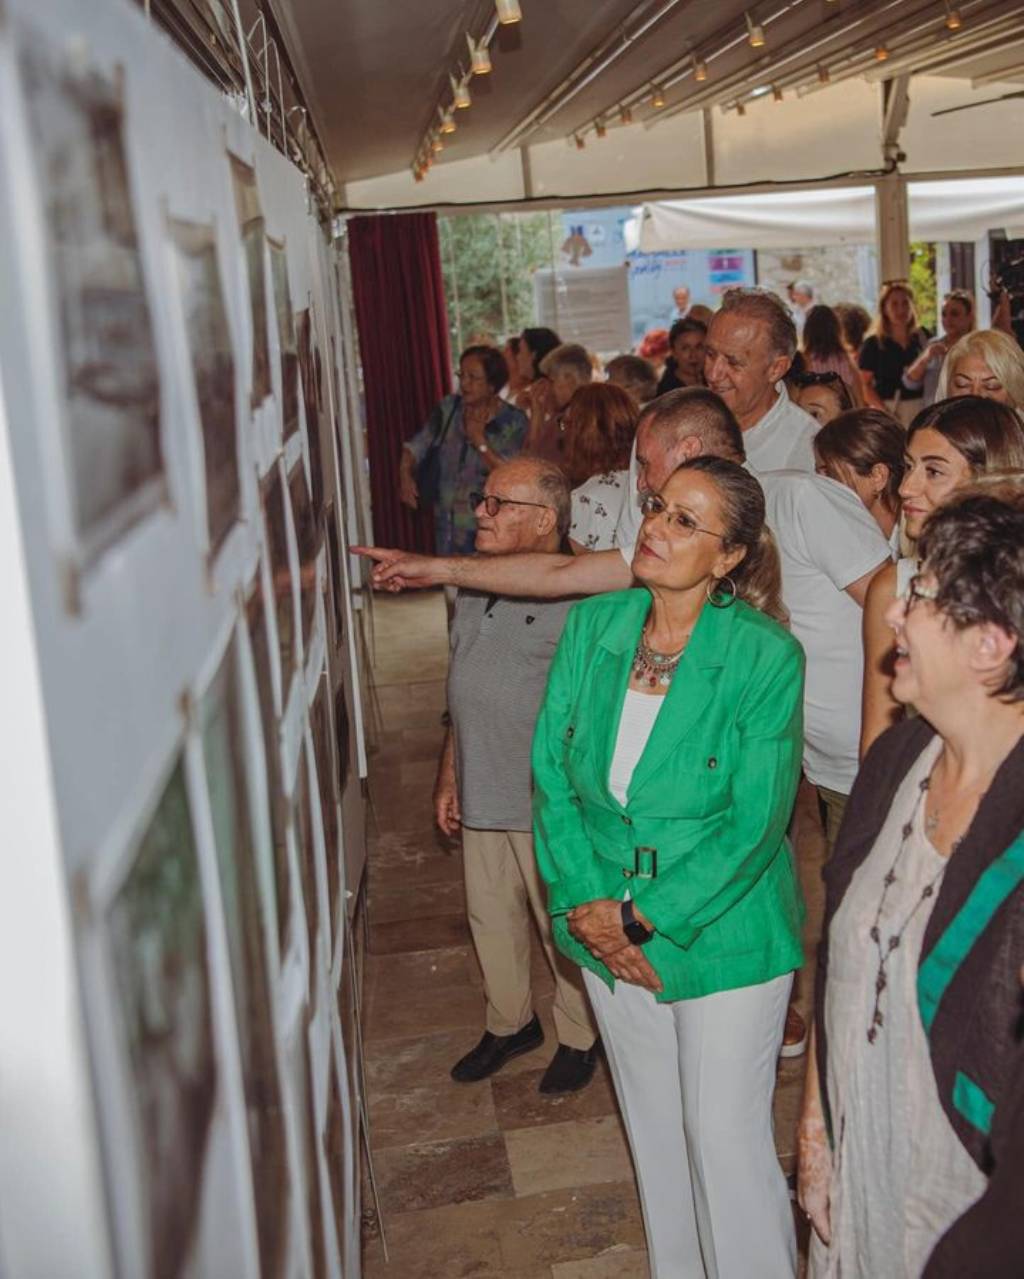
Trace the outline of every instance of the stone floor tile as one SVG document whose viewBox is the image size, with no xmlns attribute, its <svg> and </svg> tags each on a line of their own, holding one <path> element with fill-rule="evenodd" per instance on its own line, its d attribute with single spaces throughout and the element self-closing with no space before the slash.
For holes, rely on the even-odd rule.
<svg viewBox="0 0 1024 1279">
<path fill-rule="evenodd" d="M 479 989 L 481 980 L 475 954 L 471 946 L 456 946 L 442 949 L 374 957 L 372 979 L 374 991 L 393 997 L 416 998 L 422 991 L 465 985 L 467 980 Z"/>
<path fill-rule="evenodd" d="M 371 931 L 379 925 L 403 920 L 428 919 L 453 915 L 464 917 L 466 912 L 465 891 L 461 881 L 445 881 L 414 886 L 383 887 L 377 883 L 376 875 L 371 875 L 368 897 L 368 920 Z"/>
<path fill-rule="evenodd" d="M 375 1168 L 385 1221 L 389 1214 L 495 1198 L 511 1198 L 514 1192 L 506 1146 L 498 1134 L 453 1140 L 419 1143 L 377 1150 L 375 1157 Z"/>
<path fill-rule="evenodd" d="M 627 1180 L 632 1176 L 632 1167 L 626 1139 L 617 1114 L 503 1132 L 516 1195 L 522 1197 L 550 1190 Z"/>
<path fill-rule="evenodd" d="M 371 973 L 364 1017 L 364 1037 L 367 1043 L 385 1040 L 402 1039 L 457 1028 L 465 1028 L 463 1034 L 470 1047 L 483 1032 L 485 1017 L 484 1002 L 481 991 L 467 983 L 460 986 L 441 985 L 433 988 L 419 989 L 414 996 L 403 998 L 396 991 L 376 988 Z M 410 1076 L 405 1082 L 420 1082 Z"/>
<path fill-rule="evenodd" d="M 596 1256 L 581 1260 L 556 1263 L 552 1268 L 553 1279 L 645 1279 L 649 1273 L 647 1249 L 636 1249 L 617 1245 Z"/>
<path fill-rule="evenodd" d="M 385 955 L 445 948 L 466 945 L 470 940 L 469 928 L 464 916 L 456 915 L 448 915 L 430 919 L 402 920 L 375 925 L 371 930 L 368 939 L 368 949 L 371 955 Z"/>
<path fill-rule="evenodd" d="M 379 1148 L 404 1145 L 413 1137 L 420 1143 L 494 1134 L 499 1130 L 491 1088 L 484 1085 L 459 1085 L 450 1080 L 442 1084 L 426 1087 L 410 1086 L 399 1091 L 375 1094 L 370 1103 L 370 1122 L 374 1145 Z"/>
<path fill-rule="evenodd" d="M 409 1212 L 386 1214 L 385 1225 L 390 1263 L 385 1263 L 381 1243 L 377 1240 L 363 1250 L 363 1279 L 483 1279 L 505 1279 L 504 1262 L 501 1251 L 499 1222 L 493 1211 L 496 1201 L 484 1201 Z"/>
<path fill-rule="evenodd" d="M 418 1086 L 445 1086 L 458 1087 L 450 1078 L 450 1069 L 478 1040 L 482 1031 L 482 1023 L 476 1026 L 454 1029 L 400 1039 L 367 1041 L 365 1059 L 367 1092 L 371 1099 L 378 1094 L 400 1092 L 414 1079 Z M 487 1081 L 479 1085 L 460 1085 L 465 1088 L 490 1086 Z"/>
<path fill-rule="evenodd" d="M 617 1105 L 607 1068 L 602 1060 L 589 1085 L 577 1092 L 551 1096 L 539 1093 L 538 1086 L 546 1066 L 516 1074 L 501 1073 L 493 1077 L 491 1082 L 498 1125 L 504 1131 L 617 1114 Z"/>
<path fill-rule="evenodd" d="M 644 1247 L 643 1225 L 634 1183 L 630 1180 L 617 1183 L 586 1185 L 527 1196 L 496 1206 L 502 1252 L 507 1266 L 520 1267 L 538 1263 L 552 1265 L 596 1256 L 617 1245 L 635 1249 Z"/>
</svg>

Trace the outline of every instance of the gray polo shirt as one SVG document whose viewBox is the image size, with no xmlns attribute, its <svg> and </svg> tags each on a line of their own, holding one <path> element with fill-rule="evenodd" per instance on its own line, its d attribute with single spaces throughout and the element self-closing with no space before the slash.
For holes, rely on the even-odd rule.
<svg viewBox="0 0 1024 1279">
<path fill-rule="evenodd" d="M 532 785 L 530 755 L 535 723 L 545 691 L 548 671 L 572 601 L 513 599 L 460 590 L 451 629 L 447 695 L 455 746 L 455 763 L 463 825 L 474 829 L 528 831 L 532 829 Z"/>
</svg>

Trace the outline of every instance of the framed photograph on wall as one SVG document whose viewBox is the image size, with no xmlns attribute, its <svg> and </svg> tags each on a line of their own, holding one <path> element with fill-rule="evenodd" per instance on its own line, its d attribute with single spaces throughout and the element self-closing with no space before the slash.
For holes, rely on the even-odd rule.
<svg viewBox="0 0 1024 1279">
<path fill-rule="evenodd" d="M 252 335 L 252 370 L 251 405 L 255 410 L 271 393 L 271 387 L 267 293 L 264 257 L 265 227 L 254 168 L 229 153 L 235 203 L 245 260 L 249 292 Z"/>
<path fill-rule="evenodd" d="M 317 942 L 319 908 L 316 881 L 316 854 L 306 751 L 304 744 L 300 747 L 296 780 L 292 802 L 292 827 L 296 844 L 307 935 L 310 979 L 309 986 L 309 1015 L 312 1016 L 316 984 L 316 968 L 319 957 Z"/>
<path fill-rule="evenodd" d="M 279 339 L 282 392 L 282 423 L 283 439 L 288 440 L 299 428 L 298 397 L 298 358 L 294 314 L 291 307 L 286 249 L 283 243 L 268 239 L 275 307 Z"/>
<path fill-rule="evenodd" d="M 172 1279 L 185 1272 L 194 1253 L 209 1136 L 218 1084 L 212 1020 L 206 922 L 194 831 L 183 758 L 179 755 L 107 917 L 109 944 L 121 1018 L 129 1059 L 141 1146 L 140 1166 L 148 1221 L 150 1275 Z"/>
<path fill-rule="evenodd" d="M 17 67 L 31 131 L 40 220 L 45 230 L 49 272 L 49 292 L 59 324 L 54 364 L 62 407 L 61 434 L 76 568 L 93 560 L 135 522 L 156 507 L 166 494 L 160 427 L 160 376 L 137 232 L 124 139 L 124 113 L 120 82 L 23 28 Z"/>
<path fill-rule="evenodd" d="M 339 841 L 338 795 L 330 717 L 331 713 L 327 673 L 323 672 L 318 682 L 316 693 L 310 708 L 310 725 L 322 820 L 326 861 L 330 936 L 337 924 L 341 882 L 341 865 Z"/>
<path fill-rule="evenodd" d="M 311 308 L 306 308 L 296 315 L 299 365 L 306 419 L 307 439 L 309 454 L 313 511 L 318 518 L 322 509 L 325 497 L 323 470 L 321 426 L 322 405 L 318 374 L 318 356 L 316 352 L 313 313 Z"/>
<path fill-rule="evenodd" d="M 304 465 L 300 457 L 289 474 L 288 483 L 299 562 L 300 608 L 303 645 L 305 653 L 309 652 L 313 621 L 316 609 L 316 583 L 317 561 L 321 538 L 320 531 L 312 509 Z"/>
<path fill-rule="evenodd" d="M 268 557 L 273 591 L 281 670 L 281 691 L 282 707 L 287 706 L 291 677 L 298 666 L 299 651 L 296 630 L 295 586 L 288 544 L 286 503 L 287 497 L 280 463 L 275 463 L 265 478 L 262 487 L 263 512 L 266 523 Z"/>
<path fill-rule="evenodd" d="M 186 337 L 192 368 L 203 450 L 208 540 L 211 556 L 217 552 L 241 514 L 241 507 L 236 410 L 234 352 L 225 310 L 214 227 L 168 218 L 168 233 L 173 247 Z"/>
<path fill-rule="evenodd" d="M 252 802 L 247 772 L 241 683 L 236 639 L 233 635 L 220 667 L 200 706 L 202 749 L 228 946 L 228 955 L 234 998 L 262 1279 L 277 1279 L 286 1272 L 288 1201 L 291 1192 L 270 983 L 257 867 Z"/>
</svg>

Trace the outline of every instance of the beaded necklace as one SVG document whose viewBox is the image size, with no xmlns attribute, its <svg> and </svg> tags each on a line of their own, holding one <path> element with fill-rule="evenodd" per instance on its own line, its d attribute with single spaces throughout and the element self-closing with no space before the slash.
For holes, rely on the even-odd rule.
<svg viewBox="0 0 1024 1279">
<path fill-rule="evenodd" d="M 918 795 L 910 819 L 902 826 L 900 846 L 892 863 L 883 880 L 883 889 L 869 933 L 878 954 L 878 967 L 875 983 L 875 997 L 871 1021 L 866 1032 L 868 1043 L 873 1045 L 885 1021 L 880 1007 L 882 995 L 888 984 L 887 967 L 891 955 L 897 950 L 908 927 L 921 906 L 933 896 L 948 864 L 947 857 L 937 873 L 923 888 L 918 899 L 897 931 L 889 935 L 885 949 L 882 944 L 880 923 L 886 899 L 890 888 L 897 878 L 896 871 L 930 786 L 931 779 L 928 775 L 919 784 Z M 925 830 L 930 835 L 938 824 L 938 814 L 932 819 L 926 819 Z M 957 839 L 951 847 L 950 857 L 955 853 L 961 841 Z"/>
<path fill-rule="evenodd" d="M 667 687 L 671 682 L 688 642 L 689 634 L 684 637 L 683 647 L 676 654 L 662 654 L 650 648 L 646 642 L 645 634 L 642 630 L 641 636 L 636 647 L 632 662 L 632 674 L 641 682 L 653 688 L 659 685 Z"/>
</svg>

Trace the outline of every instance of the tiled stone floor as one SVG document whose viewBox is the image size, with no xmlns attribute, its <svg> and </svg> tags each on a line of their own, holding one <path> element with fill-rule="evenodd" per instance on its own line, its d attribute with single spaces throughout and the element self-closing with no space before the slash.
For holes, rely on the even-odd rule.
<svg viewBox="0 0 1024 1279">
<path fill-rule="evenodd" d="M 453 1084 L 449 1068 L 478 1038 L 483 1028 L 481 981 L 465 918 L 460 850 L 433 827 L 430 796 L 443 729 L 446 628 L 442 596 L 435 593 L 376 598 L 375 676 L 383 726 L 371 764 L 371 825 L 364 1005 L 367 1083 L 373 1150 L 390 1257 L 386 1265 L 378 1232 L 369 1228 L 363 1249 L 366 1278 L 437 1279 L 643 1279 L 647 1274 L 642 1225 L 629 1156 L 607 1070 L 602 1063 L 594 1082 L 579 1095 L 542 1099 L 536 1086 L 556 1043 L 551 1019 L 552 979 L 538 947 L 534 955 L 537 1007 L 548 1038 L 543 1049 L 515 1060 L 490 1080 L 471 1086 Z M 812 793 L 802 788 L 793 830 L 808 904 L 807 951 L 810 961 L 820 925 L 822 841 Z M 780 1064 L 775 1109 L 777 1149 L 785 1171 L 793 1169 L 794 1129 L 804 1067 L 800 1059 Z M 813 993 L 809 966 L 800 980 L 799 1002 L 806 1011 Z"/>
</svg>

